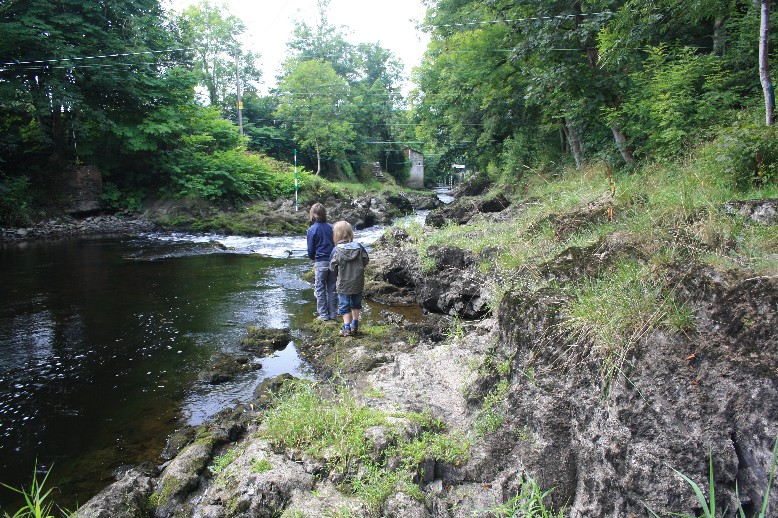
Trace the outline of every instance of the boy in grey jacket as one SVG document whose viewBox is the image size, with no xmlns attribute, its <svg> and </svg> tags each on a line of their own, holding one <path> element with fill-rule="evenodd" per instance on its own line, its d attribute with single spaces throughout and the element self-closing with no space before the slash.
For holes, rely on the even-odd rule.
<svg viewBox="0 0 778 518">
<path fill-rule="evenodd" d="M 337 276 L 336 290 L 338 294 L 338 314 L 342 315 L 344 324 L 340 332 L 340 336 L 350 336 L 359 332 L 359 321 L 364 283 L 364 270 L 369 261 L 369 257 L 363 246 L 354 240 L 354 234 L 351 225 L 345 221 L 338 221 L 333 227 L 333 236 L 336 244 L 330 260 L 330 268 Z"/>
</svg>

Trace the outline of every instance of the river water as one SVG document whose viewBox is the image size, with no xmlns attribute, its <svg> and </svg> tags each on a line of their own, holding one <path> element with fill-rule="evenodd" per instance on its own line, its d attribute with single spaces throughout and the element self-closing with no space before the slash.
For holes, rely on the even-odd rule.
<svg viewBox="0 0 778 518">
<path fill-rule="evenodd" d="M 248 325 L 297 329 L 301 323 L 311 321 L 315 306 L 312 286 L 300 278 L 310 269 L 304 236 L 272 238 L 250 238 L 210 235 L 150 234 L 138 237 L 108 236 L 0 245 L 0 482 L 16 487 L 30 483 L 35 465 L 40 476 L 50 471 L 47 487 L 55 487 L 52 497 L 59 505 L 73 509 L 107 485 L 121 466 L 146 461 L 158 462 L 167 435 L 183 425 L 201 423 L 220 409 L 249 399 L 260 380 L 286 372 L 307 377 L 309 371 L 296 352 L 294 342 L 271 358 L 259 359 L 262 369 L 217 387 L 198 383 L 197 376 L 214 353 L 235 350 Z M 385 229 L 379 227 L 358 231 L 356 239 L 369 247 Z M 0 487 L 0 509 L 13 512 L 19 498 Z"/>
</svg>

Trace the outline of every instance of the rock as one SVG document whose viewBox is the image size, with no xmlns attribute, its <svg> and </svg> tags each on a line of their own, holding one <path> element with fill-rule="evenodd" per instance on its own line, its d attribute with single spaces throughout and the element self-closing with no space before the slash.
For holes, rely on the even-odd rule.
<svg viewBox="0 0 778 518">
<path fill-rule="evenodd" d="M 232 379 L 241 374 L 249 372 L 255 371 L 261 368 L 261 364 L 257 362 L 253 362 L 248 356 L 237 356 L 224 353 L 220 353 L 211 360 L 209 367 L 199 373 L 198 379 L 205 383 L 213 385 L 223 383 Z"/>
<path fill-rule="evenodd" d="M 493 184 L 487 173 L 479 172 L 469 178 L 464 182 L 453 189 L 452 190 L 451 195 L 456 197 L 469 196 L 477 196 L 481 195 L 489 189 Z"/>
<path fill-rule="evenodd" d="M 242 351 L 251 352 L 260 357 L 270 356 L 275 352 L 286 348 L 292 340 L 292 337 L 289 329 L 275 329 L 250 326 L 247 330 L 247 335 L 241 339 L 240 344 Z"/>
<path fill-rule="evenodd" d="M 778 199 L 762 199 L 742 201 L 733 201 L 727 202 L 724 206 L 726 212 L 739 214 L 761 224 L 765 225 L 778 223 Z"/>
<path fill-rule="evenodd" d="M 161 458 L 165 460 L 169 460 L 175 457 L 182 449 L 195 440 L 197 432 L 196 428 L 192 426 L 185 426 L 175 431 L 167 438 L 166 445 L 161 454 Z"/>
<path fill-rule="evenodd" d="M 517 471 L 515 458 L 542 488 L 555 488 L 548 501 L 558 508 L 566 504 L 571 514 L 583 516 L 644 515 L 648 506 L 661 516 L 697 507 L 691 489 L 670 470 L 671 466 L 706 487 L 708 478 L 708 455 L 712 453 L 718 506 L 736 509 L 735 482 L 744 501 L 761 502 L 772 459 L 772 446 L 778 424 L 778 332 L 774 308 L 778 305 L 778 279 L 721 271 L 693 264 L 675 266 L 666 277 L 694 312 L 697 331 L 674 334 L 658 328 L 633 344 L 604 398 L 600 367 L 604 359 L 561 331 L 566 300 L 557 291 L 515 292 L 505 296 L 497 312 L 500 336 L 495 354 L 498 358 L 512 358 L 513 372 L 532 372 L 532 379 L 513 384 L 506 396 L 505 414 L 512 417 L 495 434 L 486 437 L 480 453 L 473 452 L 469 471 L 496 477 Z M 778 505 L 778 496 L 771 495 L 769 506 Z"/>
<path fill-rule="evenodd" d="M 423 503 L 413 498 L 406 493 L 400 492 L 393 495 L 388 499 L 384 507 L 383 516 L 390 516 L 396 518 L 426 518 L 431 516 L 427 510 Z"/>
<path fill-rule="evenodd" d="M 468 197 L 460 198 L 449 204 L 441 207 L 429 213 L 424 224 L 438 228 L 444 226 L 447 222 L 451 222 L 461 225 L 467 224 L 475 215 L 485 213 L 495 213 L 503 211 L 512 204 L 502 193 L 490 198 L 476 198 Z"/>
<path fill-rule="evenodd" d="M 267 408 L 273 403 L 273 396 L 279 393 L 286 382 L 297 379 L 289 373 L 285 373 L 275 377 L 262 380 L 253 393 L 253 402 L 256 408 Z"/>
<path fill-rule="evenodd" d="M 121 479 L 106 488 L 82 506 L 73 514 L 73 518 L 135 518 L 147 516 L 148 500 L 153 490 L 152 479 L 131 468 Z"/>
</svg>

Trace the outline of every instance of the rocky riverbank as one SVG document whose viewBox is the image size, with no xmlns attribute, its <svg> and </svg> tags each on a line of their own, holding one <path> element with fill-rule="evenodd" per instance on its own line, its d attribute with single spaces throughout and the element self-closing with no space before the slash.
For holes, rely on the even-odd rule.
<svg viewBox="0 0 778 518">
<path fill-rule="evenodd" d="M 66 237 L 107 234 L 132 235 L 153 231 L 183 231 L 199 233 L 216 233 L 261 236 L 272 236 L 304 234 L 309 225 L 308 210 L 313 201 L 296 209 L 292 201 L 284 199 L 272 201 L 257 201 L 241 208 L 219 208 L 201 200 L 160 200 L 150 203 L 142 213 L 132 214 L 109 214 L 79 215 L 67 214 L 45 219 L 27 227 L 13 228 L 0 228 L 0 242 L 54 239 Z M 387 225 L 397 218 L 410 214 L 415 210 L 429 210 L 440 206 L 441 202 L 434 193 L 408 192 L 393 193 L 388 191 L 381 193 L 368 193 L 353 198 L 343 195 L 330 194 L 314 200 L 324 203 L 328 210 L 331 222 L 342 219 L 350 222 L 357 230 L 377 225 Z"/>
<path fill-rule="evenodd" d="M 700 507 L 690 486 L 671 471 L 674 467 L 705 487 L 712 462 L 718 508 L 743 509 L 748 517 L 758 510 L 768 486 L 778 423 L 778 276 L 741 267 L 715 268 L 701 259 L 701 242 L 682 243 L 684 261 L 654 261 L 657 244 L 636 233 L 613 232 L 588 243 L 560 246 L 521 263 L 510 284 L 494 264 L 514 243 L 484 247 L 476 252 L 445 239 L 422 249 L 418 235 L 395 228 L 381 239 L 372 255 L 365 296 L 383 303 L 413 304 L 422 311 L 385 310 L 358 337 L 339 338 L 335 326 L 316 322 L 296 331 L 299 352 L 325 382 L 314 388 L 318 405 L 305 412 L 324 415 L 332 411 L 323 400 L 350 404 L 347 416 L 372 412 L 365 428 L 353 428 L 346 419 L 324 436 L 343 434 L 342 442 L 353 445 L 354 458 L 322 437 L 297 438 L 290 444 L 272 433 L 285 399 L 267 395 L 279 391 L 283 380 L 273 380 L 262 386 L 254 400 L 224 411 L 211 424 L 172 437 L 161 471 L 134 469 L 81 508 L 80 516 L 234 517 L 309 516 L 471 517 L 513 512 L 539 488 L 552 491 L 542 502 L 575 517 L 645 516 L 649 507 L 660 516 L 693 512 Z M 646 282 L 666 294 L 653 299 L 657 314 L 633 317 L 627 338 L 609 342 L 599 329 L 576 327 L 572 309 L 588 288 L 622 268 L 643 268 Z M 483 229 L 529 217 L 534 202 L 511 202 L 480 190 L 430 214 L 425 235 L 444 220 L 460 225 L 468 239 L 483 239 Z M 594 200 L 528 224 L 561 241 L 578 231 L 609 221 L 614 202 Z M 768 213 L 775 200 L 721 208 L 723 213 L 743 213 L 759 230 L 773 231 L 776 221 L 750 215 Z M 668 230 L 670 236 L 698 223 L 686 221 Z M 618 312 L 616 300 L 603 302 L 604 311 Z M 778 492 L 770 493 L 770 510 L 778 509 Z"/>
</svg>

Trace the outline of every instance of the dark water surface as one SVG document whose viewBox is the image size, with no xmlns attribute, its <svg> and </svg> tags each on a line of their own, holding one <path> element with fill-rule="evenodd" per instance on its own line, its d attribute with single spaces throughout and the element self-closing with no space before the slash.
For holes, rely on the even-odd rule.
<svg viewBox="0 0 778 518">
<path fill-rule="evenodd" d="M 150 460 L 157 463 L 167 434 L 185 424 L 196 424 L 238 399 L 246 402 L 261 379 L 286 372 L 304 376 L 305 371 L 292 344 L 273 358 L 262 359 L 262 370 L 228 384 L 212 387 L 197 384 L 197 375 L 216 351 L 235 350 L 248 325 L 296 328 L 299 319 L 308 320 L 315 307 L 311 286 L 299 278 L 310 266 L 300 249 L 304 239 L 236 241 L 232 250 L 221 250 L 208 239 L 189 236 L 150 236 L 143 238 L 91 238 L 15 244 L 0 247 L 0 481 L 16 487 L 29 484 L 37 461 L 39 474 L 51 469 L 47 487 L 57 487 L 51 497 L 63 507 L 76 508 L 113 480 L 112 473 L 120 466 Z M 12 493 L 0 487 L 0 506 L 7 512 L 18 502 Z"/>
<path fill-rule="evenodd" d="M 72 510 L 112 482 L 118 468 L 147 461 L 158 463 L 167 435 L 185 424 L 199 424 L 220 410 L 249 400 L 255 387 L 265 378 L 287 372 L 304 377 L 309 371 L 297 355 L 294 342 L 272 357 L 260 359 L 263 368 L 226 384 L 210 386 L 197 382 L 197 376 L 216 352 L 236 350 L 249 325 L 296 329 L 313 318 L 315 303 L 311 285 L 300 278 L 312 267 L 307 259 L 305 236 L 260 238 L 167 234 L 151 234 L 141 237 L 101 237 L 4 244 L 0 243 L 0 482 L 16 487 L 29 487 L 36 464 L 39 480 L 48 472 L 47 488 L 55 488 L 50 498 L 60 506 Z M 0 509 L 13 514 L 22 503 L 17 495 L 0 486 Z M 385 231 L 383 227 L 357 231 L 355 238 L 368 247 Z M 365 303 L 364 314 L 369 325 L 371 310 L 380 311 L 379 306 Z M 422 222 L 426 214 L 422 212 L 405 219 Z"/>
</svg>

